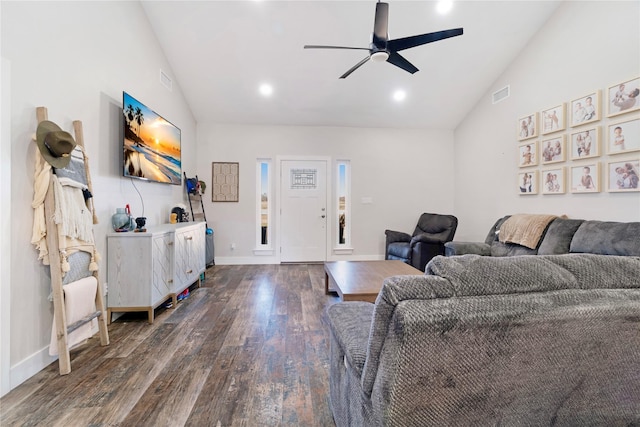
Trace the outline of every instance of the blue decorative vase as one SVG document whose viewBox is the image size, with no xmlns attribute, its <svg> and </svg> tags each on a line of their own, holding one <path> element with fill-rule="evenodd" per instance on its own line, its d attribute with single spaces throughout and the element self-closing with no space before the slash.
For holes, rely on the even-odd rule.
<svg viewBox="0 0 640 427">
<path fill-rule="evenodd" d="M 119 232 L 126 232 L 131 230 L 134 228 L 132 219 L 130 215 L 126 212 L 125 208 L 117 208 L 116 213 L 112 215 L 112 224 L 114 231 Z"/>
</svg>

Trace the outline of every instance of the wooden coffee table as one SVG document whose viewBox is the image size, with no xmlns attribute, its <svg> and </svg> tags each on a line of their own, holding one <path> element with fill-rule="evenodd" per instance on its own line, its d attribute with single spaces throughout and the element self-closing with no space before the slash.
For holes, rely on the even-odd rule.
<svg viewBox="0 0 640 427">
<path fill-rule="evenodd" d="M 324 266 L 326 275 L 325 288 L 325 293 L 332 291 L 337 292 L 343 301 L 360 301 L 375 302 L 378 294 L 383 284 L 385 278 L 397 275 L 422 275 L 423 272 L 401 261 L 395 260 L 386 260 L 382 261 L 347 261 L 325 262 Z"/>
</svg>

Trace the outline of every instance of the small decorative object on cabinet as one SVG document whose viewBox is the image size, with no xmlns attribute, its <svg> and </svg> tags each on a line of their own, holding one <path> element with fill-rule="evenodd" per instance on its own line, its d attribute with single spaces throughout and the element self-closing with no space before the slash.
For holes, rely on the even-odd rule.
<svg viewBox="0 0 640 427">
<path fill-rule="evenodd" d="M 149 323 L 153 323 L 154 309 L 170 298 L 175 306 L 177 302 L 177 295 L 195 283 L 200 284 L 200 276 L 205 270 L 205 222 L 165 224 L 147 228 L 147 233 L 110 233 L 107 236 L 108 270 L 107 319 L 110 323 L 113 312 L 147 311 Z"/>
</svg>

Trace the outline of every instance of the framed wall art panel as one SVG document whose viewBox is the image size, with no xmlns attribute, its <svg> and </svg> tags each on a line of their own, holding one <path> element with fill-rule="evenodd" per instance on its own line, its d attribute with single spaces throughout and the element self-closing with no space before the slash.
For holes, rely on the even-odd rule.
<svg viewBox="0 0 640 427">
<path fill-rule="evenodd" d="M 544 164 L 562 162 L 566 160 L 566 141 L 565 143 L 566 136 L 563 134 L 542 141 L 541 146 L 541 163 Z"/>
<path fill-rule="evenodd" d="M 640 109 L 640 77 L 634 79 L 618 83 L 608 88 L 607 95 L 607 109 L 609 117 L 618 115 L 638 110 Z"/>
<path fill-rule="evenodd" d="M 542 170 L 542 181 L 541 186 L 542 190 L 542 194 L 546 195 L 549 194 L 565 194 L 565 167 L 559 167 L 557 168 L 546 169 Z"/>
<path fill-rule="evenodd" d="M 595 126 L 593 127 L 589 127 L 575 131 L 570 136 L 570 145 L 571 159 L 574 160 L 586 158 L 596 157 L 600 156 L 600 126 Z"/>
<path fill-rule="evenodd" d="M 600 119 L 600 90 L 588 94 L 572 101 L 570 105 L 571 125 L 573 127 L 579 126 L 597 121 Z"/>
<path fill-rule="evenodd" d="M 609 162 L 607 166 L 607 191 L 612 192 L 636 192 L 640 191 L 639 179 L 640 175 L 640 159 L 638 158 Z"/>
<path fill-rule="evenodd" d="M 544 135 L 563 130 L 566 128 L 566 124 L 565 115 L 566 106 L 565 102 L 542 111 L 541 116 L 541 121 L 542 129 L 541 134 Z"/>
<path fill-rule="evenodd" d="M 612 155 L 622 153 L 636 151 L 640 151 L 640 118 L 634 118 L 621 122 L 611 123 L 608 125 L 607 146 L 607 153 Z"/>
<path fill-rule="evenodd" d="M 592 163 L 587 163 L 577 166 L 572 166 L 570 169 L 571 191 L 573 193 L 596 193 L 600 191 L 600 185 L 599 162 L 590 162 Z"/>
<path fill-rule="evenodd" d="M 235 162 L 212 162 L 212 202 L 239 202 L 239 163 Z"/>
<path fill-rule="evenodd" d="M 520 141 L 536 137 L 538 136 L 537 127 L 538 129 L 538 114 L 537 112 L 525 116 L 519 119 L 518 120 L 518 130 L 517 134 Z"/>
</svg>

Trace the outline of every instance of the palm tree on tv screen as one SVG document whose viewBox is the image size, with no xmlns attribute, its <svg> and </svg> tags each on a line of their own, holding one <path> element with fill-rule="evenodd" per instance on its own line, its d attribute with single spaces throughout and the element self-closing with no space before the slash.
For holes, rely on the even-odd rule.
<svg viewBox="0 0 640 427">
<path fill-rule="evenodd" d="M 140 108 L 138 107 L 136 107 L 134 118 L 138 125 L 138 135 L 139 139 L 141 139 L 140 134 L 140 128 L 142 123 L 144 123 L 144 116 Z"/>
<path fill-rule="evenodd" d="M 130 103 L 127 107 L 125 117 L 127 120 L 127 124 L 130 128 L 130 125 L 134 118 L 134 109 L 132 105 Z"/>
</svg>

